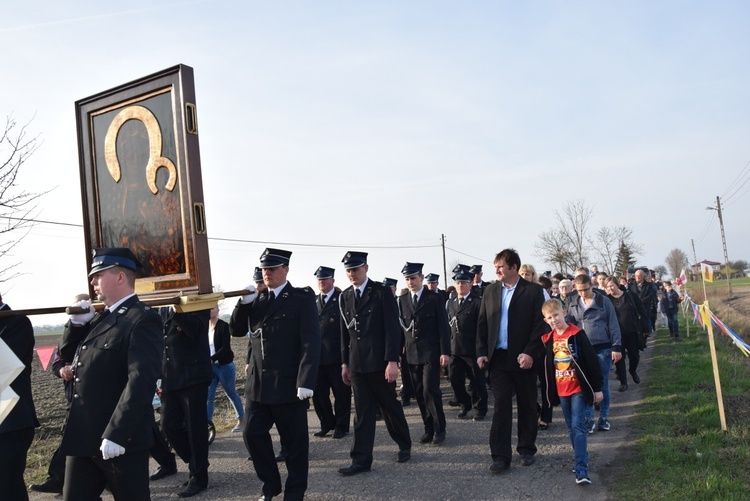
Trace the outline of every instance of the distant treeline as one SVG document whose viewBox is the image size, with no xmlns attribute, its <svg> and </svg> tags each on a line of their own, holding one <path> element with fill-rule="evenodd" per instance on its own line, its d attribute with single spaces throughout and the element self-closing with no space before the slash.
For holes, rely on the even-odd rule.
<svg viewBox="0 0 750 501">
<path fill-rule="evenodd" d="M 64 324 L 59 324 L 57 325 L 48 325 L 34 326 L 34 335 L 53 334 L 62 334 L 64 330 Z"/>
</svg>

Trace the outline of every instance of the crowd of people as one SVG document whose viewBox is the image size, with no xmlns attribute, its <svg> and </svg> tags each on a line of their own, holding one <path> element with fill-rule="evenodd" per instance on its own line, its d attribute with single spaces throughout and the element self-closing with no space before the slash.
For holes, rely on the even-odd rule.
<svg viewBox="0 0 750 501">
<path fill-rule="evenodd" d="M 453 394 L 447 403 L 458 408 L 457 419 L 484 420 L 489 410 L 488 393 L 493 395 L 489 441 L 490 471 L 501 475 L 512 466 L 513 398 L 517 409 L 517 451 L 524 467 L 536 462 L 538 432 L 550 428 L 554 407 L 560 405 L 574 451 L 576 484 L 588 484 L 587 434 L 611 430 L 609 374 L 613 363 L 622 393 L 641 381 L 637 371 L 640 355 L 656 325 L 658 310 L 665 314 L 672 339 L 678 340 L 677 312 L 681 298 L 666 281 L 662 289 L 640 268 L 630 280 L 579 267 L 572 276 L 539 274 L 512 249 L 504 249 L 494 257 L 495 282 L 483 281 L 482 265 L 457 265 L 452 271 L 453 287 L 440 291 L 436 274 L 423 274 L 423 263 L 406 262 L 401 271 L 406 287 L 398 293 L 397 279 L 371 280 L 366 252 L 348 251 L 341 261 L 350 286 L 342 290 L 334 285 L 335 268 L 320 266 L 315 272 L 317 294 L 311 287 L 293 287 L 287 279 L 292 252 L 269 248 L 264 251 L 246 294 L 240 297 L 228 323 L 218 319 L 218 308 L 189 312 L 152 308 L 140 301 L 133 290 L 139 262 L 128 248 L 97 248 L 89 275 L 94 292 L 105 308 L 96 313 L 87 296 L 75 297 L 80 312 L 70 316 L 53 364 L 53 372 L 64 381 L 68 410 L 60 446 L 51 460 L 47 481 L 29 486 L 34 491 L 62 493 L 65 500 L 97 500 L 106 487 L 118 500 L 150 499 L 149 482 L 177 473 L 176 457 L 188 464 L 189 476 L 175 494 L 190 498 L 209 487 L 208 422 L 213 417 L 215 393 L 220 383 L 232 404 L 237 422 L 232 431 L 241 432 L 262 489 L 259 499 L 302 499 L 307 488 L 309 465 L 308 403 L 310 399 L 321 426 L 312 435 L 340 439 L 353 432 L 349 463 L 338 470 L 344 478 L 371 471 L 376 424 L 381 418 L 397 447 L 396 463 L 411 461 L 412 440 L 403 408 L 415 399 L 423 422 L 419 443 L 440 446 L 450 436 L 440 378 L 448 377 Z M 23 450 L 23 465 L 17 453 L 0 480 L 0 487 L 24 500 L 23 470 L 34 427 L 38 426 L 29 391 L 25 387 L 28 374 L 22 374 L 17 387 L 25 402 L 0 427 L 0 452 Z M 235 389 L 235 366 L 229 336 L 248 337 L 244 404 Z M 13 324 L 3 319 L 2 331 L 33 338 L 28 325 L 16 316 Z M 162 407 L 159 427 L 155 423 L 151 399 L 160 378 Z M 270 430 L 275 425 L 281 441 L 281 454 L 275 455 Z M 8 423 L 29 433 L 15 433 L 9 446 Z M 149 476 L 149 455 L 156 459 L 160 467 Z M 278 461 L 286 462 L 287 478 L 282 484 Z M 26 342 L 20 351 L 25 363 L 29 349 Z"/>
</svg>

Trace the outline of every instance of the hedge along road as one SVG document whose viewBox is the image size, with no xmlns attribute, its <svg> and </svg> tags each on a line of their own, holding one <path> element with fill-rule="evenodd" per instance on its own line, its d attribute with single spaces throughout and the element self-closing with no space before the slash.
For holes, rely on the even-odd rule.
<svg viewBox="0 0 750 501">
<path fill-rule="evenodd" d="M 415 500 L 457 499 L 494 500 L 539 499 L 573 500 L 609 498 L 606 484 L 617 480 L 608 476 L 616 464 L 620 447 L 627 446 L 635 435 L 629 424 L 641 397 L 641 388 L 648 383 L 649 348 L 642 352 L 640 372 L 643 382 L 640 386 L 630 382 L 628 391 L 620 394 L 614 372 L 610 373 L 610 387 L 612 391 L 611 431 L 589 434 L 589 474 L 593 485 L 585 486 L 576 485 L 573 472 L 573 454 L 561 410 L 555 407 L 552 427 L 537 434 L 537 463 L 528 467 L 521 466 L 520 456 L 515 454 L 510 470 L 499 475 L 489 471 L 491 461 L 488 442 L 493 402 L 490 391 L 490 410 L 485 421 L 462 420 L 455 417 L 459 409 L 446 405 L 453 393 L 447 380 L 442 380 L 443 398 L 447 421 L 447 439 L 441 446 L 418 444 L 423 429 L 419 409 L 414 401 L 405 411 L 413 442 L 411 460 L 403 464 L 396 463 L 397 446 L 390 438 L 382 420 L 377 425 L 372 471 L 349 477 L 341 477 L 336 470 L 350 464 L 349 451 L 352 441 L 352 434 L 335 441 L 330 435 L 319 439 L 311 434 L 319 429 L 319 422 L 311 406 L 308 415 L 310 434 L 310 458 L 309 483 L 306 498 L 312 500 L 369 500 L 392 499 Z M 247 456 L 241 434 L 227 431 L 219 434 L 210 448 L 209 488 L 195 499 L 214 500 L 239 500 L 256 499 L 261 493 L 261 485 Z M 178 459 L 178 474 L 151 483 L 152 500 L 175 499 L 180 484 L 188 479 L 187 466 Z M 30 492 L 30 500 L 55 499 L 53 495 Z M 275 449 L 279 451 L 278 436 L 273 428 L 272 433 Z M 281 463 L 282 482 L 286 477 L 286 467 Z M 114 498 L 106 491 L 101 499 L 109 500 Z M 241 371 L 241 356 L 237 356 L 239 377 Z M 151 459 L 150 472 L 158 466 Z M 513 444 L 517 439 L 514 425 Z"/>
</svg>

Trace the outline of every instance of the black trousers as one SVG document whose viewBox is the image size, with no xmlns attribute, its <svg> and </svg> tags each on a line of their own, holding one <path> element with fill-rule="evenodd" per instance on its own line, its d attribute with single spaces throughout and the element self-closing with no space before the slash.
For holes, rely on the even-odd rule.
<svg viewBox="0 0 750 501">
<path fill-rule="evenodd" d="M 58 481 L 62 484 L 64 482 L 65 472 L 65 468 L 66 456 L 61 453 L 59 446 L 54 452 L 51 458 L 48 468 L 48 479 Z"/>
<path fill-rule="evenodd" d="M 622 333 L 622 342 L 623 348 L 622 353 L 622 357 L 619 361 L 615 363 L 615 368 L 619 381 L 623 384 L 627 384 L 626 365 L 626 360 L 629 360 L 628 369 L 631 374 L 637 371 L 640 359 L 640 346 L 637 338 L 640 334 L 635 333 L 629 334 Z"/>
<path fill-rule="evenodd" d="M 507 350 L 497 349 L 493 354 L 490 369 L 490 378 L 495 401 L 494 410 L 490 433 L 490 448 L 493 461 L 502 460 L 510 464 L 512 457 L 511 441 L 513 412 L 512 405 L 513 392 L 515 390 L 518 415 L 518 434 L 517 453 L 524 455 L 534 455 L 537 450 L 535 444 L 538 428 L 537 424 L 536 389 L 537 372 L 533 369 L 521 370 L 504 370 L 507 354 Z"/>
<path fill-rule="evenodd" d="M 315 412 L 320 421 L 322 430 L 340 430 L 348 433 L 350 429 L 351 401 L 351 388 L 342 381 L 340 364 L 319 365 L 318 377 L 312 400 Z M 334 406 L 331 405 L 330 396 L 332 390 L 334 398 Z"/>
<path fill-rule="evenodd" d="M 409 373 L 407 361 L 405 356 L 401 354 L 400 361 L 400 369 L 402 385 L 400 396 L 403 401 L 415 398 L 415 395 L 412 382 L 411 377 Z"/>
<path fill-rule="evenodd" d="M 450 381 L 456 397 L 462 409 L 469 410 L 473 407 L 481 414 L 486 414 L 488 407 L 488 395 L 486 385 L 486 379 L 484 370 L 479 368 L 476 361 L 476 357 L 453 356 L 450 365 Z M 471 397 L 466 389 L 466 379 L 468 378 L 472 387 Z"/>
<path fill-rule="evenodd" d="M 417 402 L 420 410 L 424 425 L 425 433 L 430 435 L 445 432 L 446 424 L 445 416 L 442 403 L 442 393 L 440 389 L 440 380 L 442 369 L 438 361 L 432 363 L 420 364 L 409 364 L 408 366 Z"/>
<path fill-rule="evenodd" d="M 23 477 L 26 465 L 27 453 L 34 438 L 34 427 L 5 432 L 0 434 L 0 470 L 0 498 L 11 500 L 28 500 L 28 493 Z"/>
<path fill-rule="evenodd" d="M 384 371 L 368 373 L 350 372 L 355 408 L 354 431 L 354 439 L 350 454 L 353 463 L 369 467 L 372 463 L 376 424 L 376 409 L 380 407 L 389 434 L 398 446 L 400 451 L 407 451 L 411 449 L 411 439 L 401 403 L 396 398 L 395 383 L 388 383 L 385 379 Z"/>
<path fill-rule="evenodd" d="M 262 484 L 262 493 L 267 496 L 276 496 L 282 492 L 281 476 L 275 457 L 270 431 L 271 427 L 275 424 L 287 454 L 286 463 L 288 474 L 284 487 L 284 500 L 303 499 L 308 484 L 309 454 L 309 442 L 307 416 L 307 401 L 278 404 L 263 404 L 259 402 L 246 401 L 246 422 L 243 432 L 245 441 L 251 455 L 255 471 Z"/>
<path fill-rule="evenodd" d="M 177 390 L 163 391 L 161 398 L 161 427 L 169 442 L 178 456 L 189 465 L 190 480 L 205 487 L 208 483 L 208 429 L 207 406 L 208 382 Z"/>
<path fill-rule="evenodd" d="M 152 428 L 152 434 L 154 439 L 154 443 L 150 449 L 150 454 L 157 462 L 161 466 L 175 465 L 176 463 L 175 455 L 171 451 L 170 447 L 164 435 L 161 431 L 158 425 L 154 421 Z"/>
<path fill-rule="evenodd" d="M 110 488 L 116 501 L 150 501 L 148 462 L 149 458 L 149 450 L 143 450 L 122 455 L 105 461 L 100 455 L 80 457 L 68 456 L 66 462 L 66 471 L 63 491 L 64 501 L 98 501 L 106 485 Z"/>
</svg>

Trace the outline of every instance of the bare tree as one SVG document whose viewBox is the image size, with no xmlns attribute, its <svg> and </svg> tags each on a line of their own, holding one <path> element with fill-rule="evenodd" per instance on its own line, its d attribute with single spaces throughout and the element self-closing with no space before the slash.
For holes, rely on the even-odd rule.
<svg viewBox="0 0 750 501">
<path fill-rule="evenodd" d="M 594 239 L 587 239 L 590 246 L 593 250 L 605 272 L 609 275 L 615 274 L 617 267 L 618 255 L 620 251 L 620 246 L 624 243 L 630 251 L 632 257 L 642 253 L 642 247 L 634 242 L 631 228 L 623 226 L 607 227 L 606 226 L 599 229 Z"/>
<path fill-rule="evenodd" d="M 38 198 L 45 193 L 31 193 L 19 187 L 17 183 L 17 179 L 22 166 L 37 149 L 41 145 L 37 136 L 30 137 L 27 129 L 30 122 L 20 126 L 12 116 L 8 116 L 0 137 L 0 234 L 4 234 L 0 248 L 0 282 L 8 281 L 18 275 L 12 271 L 19 263 L 7 264 L 7 258 L 11 257 L 11 251 L 28 233 L 34 224 L 33 216 Z"/>
<path fill-rule="evenodd" d="M 657 280 L 661 281 L 663 277 L 667 274 L 668 270 L 667 269 L 664 265 L 659 265 L 654 267 L 653 271 Z"/>
<path fill-rule="evenodd" d="M 666 264 L 672 277 L 679 277 L 682 269 L 689 266 L 689 262 L 687 254 L 680 249 L 674 247 L 668 254 L 665 260 L 665 264 Z"/>
<path fill-rule="evenodd" d="M 568 201 L 562 211 L 554 211 L 557 221 L 557 226 L 539 235 L 539 242 L 535 243 L 536 250 L 535 255 L 550 264 L 559 267 L 558 271 L 563 272 L 573 271 L 577 267 L 586 266 L 589 260 L 587 252 L 588 248 L 586 235 L 593 210 L 585 206 L 584 200 L 578 200 Z"/>
<path fill-rule="evenodd" d="M 557 272 L 565 273 L 576 268 L 574 254 L 568 249 L 566 237 L 559 229 L 555 228 L 544 232 L 539 235 L 539 240 L 535 245 L 535 250 L 534 255 L 538 257 L 554 267 Z"/>
</svg>

